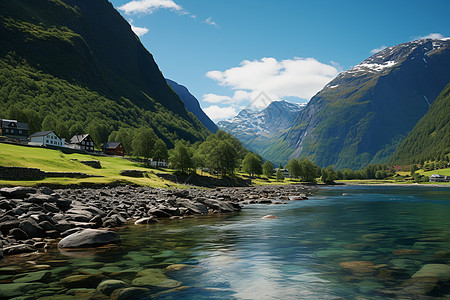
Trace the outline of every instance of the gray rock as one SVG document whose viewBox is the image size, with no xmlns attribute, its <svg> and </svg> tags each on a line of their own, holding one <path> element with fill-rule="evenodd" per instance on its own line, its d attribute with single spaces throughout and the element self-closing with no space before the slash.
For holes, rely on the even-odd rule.
<svg viewBox="0 0 450 300">
<path fill-rule="evenodd" d="M 55 225 L 55 229 L 60 232 L 66 232 L 66 231 L 75 227 L 77 227 L 74 224 L 70 223 L 65 220 L 60 220 L 62 221 L 58 221 Z"/>
<path fill-rule="evenodd" d="M 86 229 L 70 235 L 64 238 L 58 243 L 58 247 L 63 248 L 73 248 L 94 247 L 112 243 L 118 243 L 121 241 L 120 237 L 116 232 L 96 229 Z"/>
<path fill-rule="evenodd" d="M 12 228 L 14 229 L 10 230 L 9 235 L 10 235 L 16 240 L 25 240 L 29 239 L 29 237 L 22 229 L 18 228 Z"/>
<path fill-rule="evenodd" d="M 98 215 L 94 216 L 91 220 L 90 218 L 89 223 L 93 223 L 94 224 L 93 228 L 98 228 L 102 226 L 103 225 L 103 221 L 101 216 Z"/>
<path fill-rule="evenodd" d="M 3 235 L 8 235 L 9 231 L 14 228 L 18 228 L 20 224 L 20 221 L 16 219 L 12 219 L 14 220 L 9 220 L 1 222 L 0 225 L 0 230 Z"/>
<path fill-rule="evenodd" d="M 55 229 L 55 225 L 51 223 L 48 221 L 43 221 L 38 224 L 44 231 L 56 230 Z"/>
<path fill-rule="evenodd" d="M 36 189 L 28 187 L 14 187 L 12 188 L 4 188 L 0 189 L 0 195 L 1 195 L 7 198 L 13 198 L 24 199 L 29 194 L 34 194 L 38 191 Z"/>
<path fill-rule="evenodd" d="M 45 203 L 51 202 L 50 203 L 55 201 L 55 197 L 51 195 L 43 194 L 35 194 L 24 200 L 27 202 L 41 205 Z"/>
<path fill-rule="evenodd" d="M 16 245 L 5 247 L 4 246 L 3 250 L 4 255 L 12 255 L 16 254 L 27 253 L 36 251 L 36 249 L 34 246 L 26 244 L 18 244 L 20 245 Z"/>
<path fill-rule="evenodd" d="M 19 228 L 23 230 L 30 238 L 38 237 L 42 237 L 43 236 L 45 231 L 37 224 L 37 222 L 30 218 L 29 218 L 26 220 L 21 222 L 19 226 Z"/>
<path fill-rule="evenodd" d="M 43 208 L 47 210 L 48 212 L 57 213 L 61 210 L 55 205 L 51 203 L 44 203 L 43 206 Z"/>
<path fill-rule="evenodd" d="M 234 207 L 230 203 L 213 199 L 211 199 L 197 198 L 197 201 L 205 205 L 210 208 L 218 211 L 222 213 L 232 212 L 235 211 Z"/>
<path fill-rule="evenodd" d="M 158 220 L 154 217 L 143 217 L 145 218 L 141 218 L 137 220 L 136 220 L 134 224 L 136 225 L 145 224 L 151 224 L 158 223 Z"/>
<path fill-rule="evenodd" d="M 72 202 L 72 200 L 68 199 L 55 199 L 55 203 L 57 206 L 59 208 L 64 211 L 70 209 Z"/>
<path fill-rule="evenodd" d="M 11 201 L 5 200 L 1 200 L 0 203 L 0 209 L 8 210 L 12 210 L 15 206 L 12 205 Z"/>
</svg>

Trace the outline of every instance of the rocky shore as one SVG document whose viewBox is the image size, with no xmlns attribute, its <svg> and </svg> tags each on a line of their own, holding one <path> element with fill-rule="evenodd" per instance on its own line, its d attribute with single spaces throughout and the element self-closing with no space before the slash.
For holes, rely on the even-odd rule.
<svg viewBox="0 0 450 300">
<path fill-rule="evenodd" d="M 102 230 L 92 231 L 92 229 L 117 228 L 132 222 L 137 225 L 155 223 L 162 218 L 178 219 L 196 215 L 204 215 L 218 213 L 229 213 L 241 211 L 243 205 L 256 203 L 271 204 L 281 204 L 291 200 L 305 200 L 312 192 L 315 187 L 300 185 L 287 185 L 283 186 L 263 186 L 239 188 L 193 189 L 172 190 L 137 186 L 122 186 L 106 188 L 89 188 L 53 190 L 46 187 L 40 188 L 18 187 L 0 189 L 0 257 L 23 253 L 44 251 L 50 247 L 56 247 L 56 243 L 62 238 L 72 236 L 83 230 L 90 229 L 89 235 L 93 236 L 91 241 L 84 244 L 71 241 L 72 247 L 83 247 L 95 246 L 99 238 L 93 233 L 104 234 Z M 118 242 L 120 238 L 110 236 L 109 239 L 103 240 L 97 244 L 104 244 L 110 241 Z"/>
</svg>

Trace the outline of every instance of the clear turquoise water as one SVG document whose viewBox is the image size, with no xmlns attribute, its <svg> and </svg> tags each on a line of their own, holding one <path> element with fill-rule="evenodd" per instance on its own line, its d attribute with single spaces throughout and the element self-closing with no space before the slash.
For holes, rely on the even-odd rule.
<svg viewBox="0 0 450 300">
<path fill-rule="evenodd" d="M 161 294 L 162 289 L 154 289 L 148 299 L 356 299 L 360 297 L 368 299 L 384 299 L 376 291 L 400 286 L 424 265 L 431 263 L 450 264 L 450 188 L 416 187 L 351 187 L 322 188 L 308 201 L 294 201 L 284 205 L 249 205 L 239 214 L 169 221 L 149 226 L 130 226 L 120 231 L 123 241 L 121 246 L 95 253 L 89 252 L 84 254 L 52 252 L 35 260 L 39 264 L 48 264 L 55 268 L 68 268 L 54 276 L 51 288 L 55 294 L 67 293 L 67 289 L 59 288 L 57 281 L 66 276 L 83 273 L 87 269 L 100 270 L 104 276 L 131 282 L 138 270 L 149 268 L 163 268 L 170 264 L 179 263 L 190 265 L 183 270 L 167 273 L 168 277 L 179 281 L 188 288 Z M 356 272 L 343 268 L 340 262 L 363 261 L 370 263 L 371 268 Z M 279 219 L 260 219 L 267 214 L 275 215 Z"/>
</svg>

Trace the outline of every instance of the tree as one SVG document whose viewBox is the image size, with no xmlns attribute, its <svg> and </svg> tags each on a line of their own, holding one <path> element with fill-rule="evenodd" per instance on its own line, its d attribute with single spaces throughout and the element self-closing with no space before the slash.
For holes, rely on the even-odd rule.
<svg viewBox="0 0 450 300">
<path fill-rule="evenodd" d="M 146 158 L 147 161 L 149 157 L 150 157 L 153 151 L 154 145 L 156 141 L 157 137 L 153 130 L 153 129 L 146 127 L 142 127 L 137 130 L 132 142 L 133 152 L 136 156 L 141 156 Z"/>
<path fill-rule="evenodd" d="M 189 150 L 187 146 L 181 141 L 177 141 L 175 145 L 174 149 L 171 150 L 169 154 L 169 160 L 172 166 L 173 167 L 177 170 L 181 171 L 183 173 L 187 173 L 188 171 L 193 169 L 194 165 L 192 159 L 192 155 Z"/>
<path fill-rule="evenodd" d="M 418 169 L 416 164 L 412 164 L 414 165 L 411 165 L 410 171 L 410 175 L 413 176 Z"/>
<path fill-rule="evenodd" d="M 157 160 L 155 161 L 167 160 L 169 155 L 168 154 L 168 150 L 166 145 L 163 140 L 158 138 L 155 143 L 154 145 L 153 154 L 153 159 Z"/>
<path fill-rule="evenodd" d="M 309 182 L 315 182 L 315 178 L 317 177 L 317 171 L 318 167 L 311 161 L 307 159 L 304 159 L 299 162 L 299 163 L 301 167 L 301 173 L 302 181 Z"/>
<path fill-rule="evenodd" d="M 278 168 L 278 169 L 276 173 L 276 177 L 277 181 L 283 181 L 285 178 L 281 168 Z"/>
<path fill-rule="evenodd" d="M 337 175 L 332 166 L 330 166 L 325 169 L 322 170 L 322 181 L 326 184 L 334 184 L 334 180 L 338 179 L 337 178 Z"/>
<path fill-rule="evenodd" d="M 294 159 L 291 159 L 286 166 L 286 167 L 288 170 L 291 178 L 299 178 L 301 175 L 302 170 L 298 160 Z"/>
<path fill-rule="evenodd" d="M 274 172 L 274 168 L 273 164 L 269 161 L 267 161 L 263 164 L 262 169 L 263 167 L 263 173 L 266 177 L 270 178 L 272 177 Z"/>
<path fill-rule="evenodd" d="M 249 152 L 245 157 L 242 163 L 243 168 L 246 173 L 253 177 L 253 176 L 258 174 L 258 175 L 262 173 L 262 163 L 260 159 L 253 153 Z"/>
</svg>

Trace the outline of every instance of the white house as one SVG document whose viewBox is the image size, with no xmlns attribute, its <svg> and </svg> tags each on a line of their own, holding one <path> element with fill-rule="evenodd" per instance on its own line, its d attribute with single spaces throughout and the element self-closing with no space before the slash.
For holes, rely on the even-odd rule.
<svg viewBox="0 0 450 300">
<path fill-rule="evenodd" d="M 37 132 L 33 134 L 29 137 L 29 143 L 27 144 L 33 145 L 44 146 L 48 146 L 65 147 L 65 139 L 60 137 L 53 131 L 40 131 L 42 132 Z"/>
<path fill-rule="evenodd" d="M 149 162 L 150 165 L 154 167 L 161 167 L 166 168 L 168 167 L 168 163 L 164 160 L 158 161 L 151 159 Z"/>
<path fill-rule="evenodd" d="M 429 182 L 450 182 L 450 176 L 446 176 L 437 174 L 432 174 L 429 179 Z"/>
</svg>

